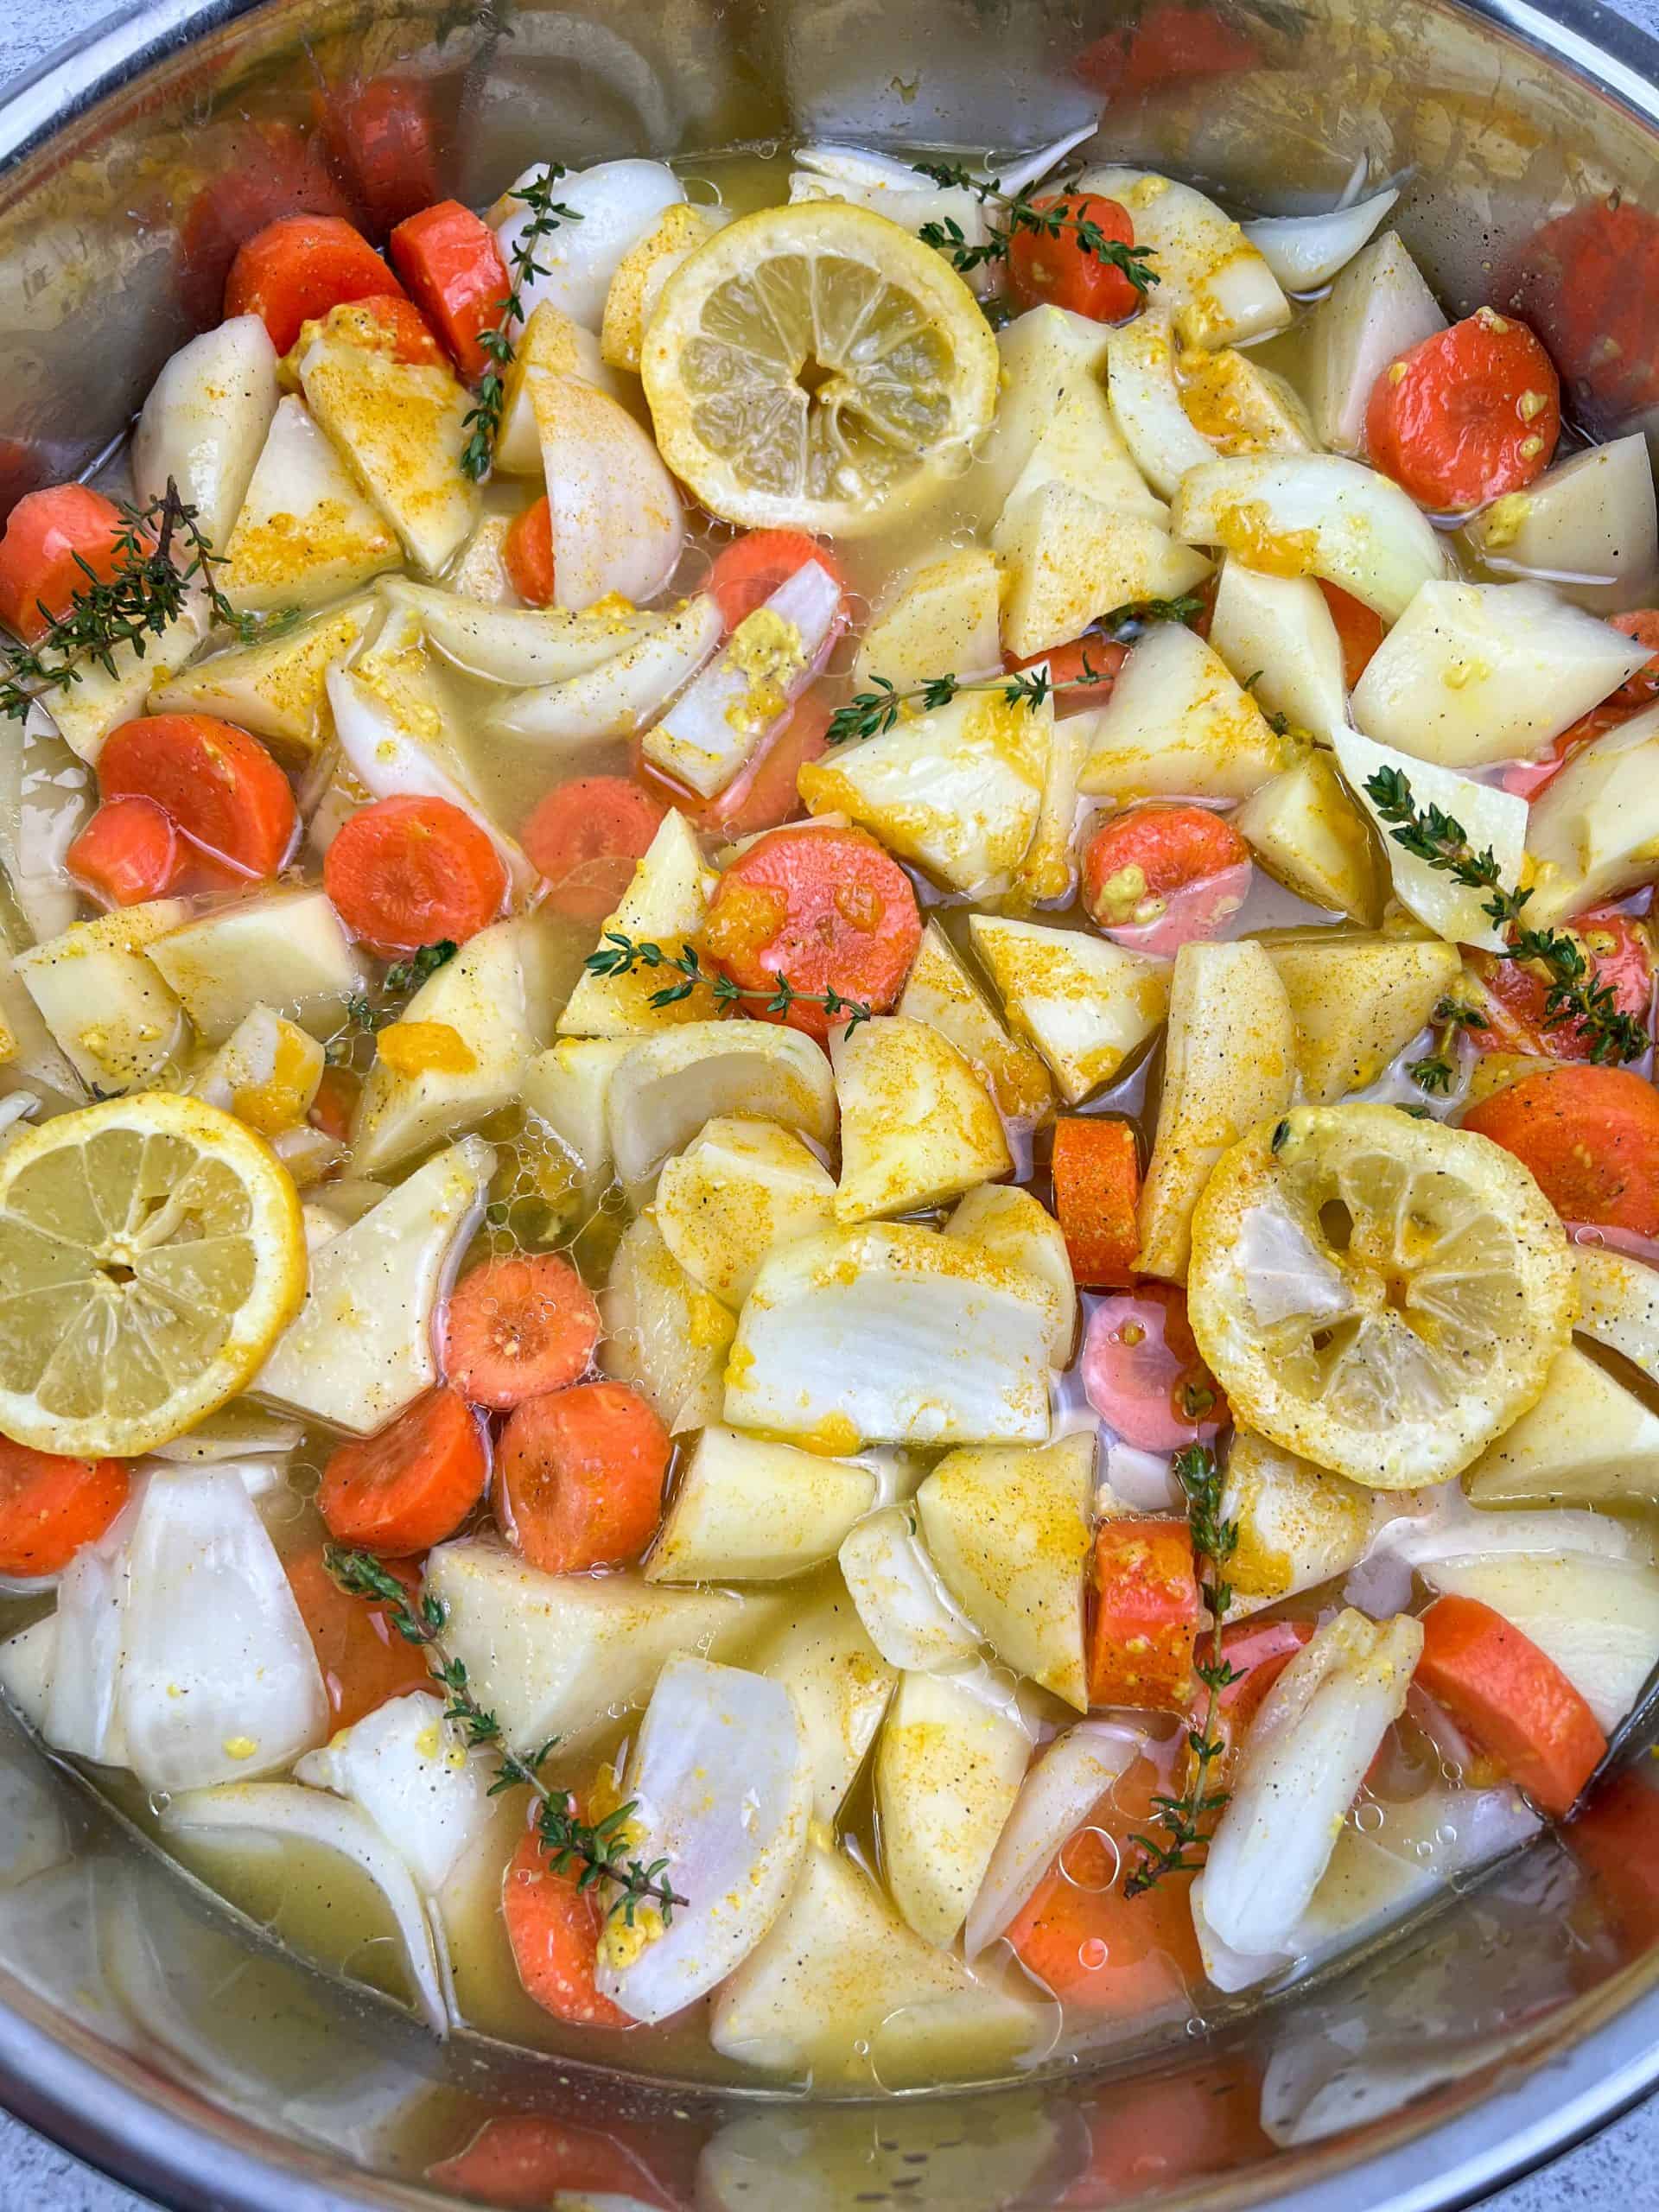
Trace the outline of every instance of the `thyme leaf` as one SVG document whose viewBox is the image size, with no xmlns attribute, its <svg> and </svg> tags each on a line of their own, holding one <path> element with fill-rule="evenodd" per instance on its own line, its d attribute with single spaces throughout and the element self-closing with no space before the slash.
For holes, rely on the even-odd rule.
<svg viewBox="0 0 1659 2212">
<path fill-rule="evenodd" d="M 772 988 L 741 987 L 721 971 L 703 969 L 695 948 L 688 944 L 674 954 L 655 942 L 632 939 L 624 932 L 607 930 L 599 948 L 584 963 L 588 971 L 601 977 L 620 976 L 639 970 L 662 970 L 678 978 L 652 994 L 648 1003 L 660 1009 L 688 999 L 700 985 L 709 988 L 721 1009 L 745 1000 L 760 1001 L 766 1012 L 785 1017 L 796 1004 L 821 1005 L 832 1020 L 845 1020 L 847 1034 L 874 1016 L 870 1004 L 849 999 L 830 988 L 821 994 L 798 991 L 785 976 L 779 976 Z"/>
<path fill-rule="evenodd" d="M 1001 192 L 999 180 L 978 178 L 963 164 L 941 162 L 917 162 L 911 166 L 939 186 L 969 191 L 982 207 L 999 209 L 1005 219 L 1000 223 L 988 221 L 985 242 L 971 245 L 954 217 L 922 225 L 918 233 L 923 243 L 944 253 L 957 270 L 965 274 L 1007 257 L 1014 236 L 1023 233 L 1055 240 L 1069 235 L 1084 255 L 1121 271 L 1142 300 L 1160 277 L 1148 264 L 1153 249 L 1110 238 L 1093 218 L 1077 213 L 1074 200 L 1061 195 L 1052 207 L 1038 207 L 1028 187 L 1012 195 Z"/>
<path fill-rule="evenodd" d="M 640 1905 L 653 1905 L 667 1925 L 675 1906 L 689 1903 L 671 1885 L 666 1858 L 646 1864 L 628 1856 L 637 1801 L 629 1801 L 591 1825 L 577 1818 L 569 1794 L 551 1789 L 539 1771 L 557 1745 L 556 1737 L 525 1758 L 511 1749 L 496 1714 L 480 1706 L 471 1688 L 466 1664 L 444 1644 L 445 1608 L 430 1592 L 414 1599 L 403 1583 L 372 1553 L 329 1544 L 323 1552 L 326 1572 L 344 1593 L 384 1607 L 391 1624 L 404 1640 L 423 1649 L 430 1677 L 446 1694 L 446 1718 L 459 1727 L 468 1748 L 490 1750 L 498 1764 L 492 1796 L 519 1785 L 528 1788 L 538 1801 L 535 1828 L 554 1872 L 575 1874 L 581 1891 L 609 1882 L 618 1892 L 607 1910 L 632 1927 Z"/>
<path fill-rule="evenodd" d="M 524 202 L 531 215 L 513 245 L 509 271 L 510 290 L 496 305 L 495 321 L 478 333 L 478 343 L 490 362 L 478 382 L 474 405 L 462 423 L 471 432 L 461 454 L 461 470 L 471 481 L 481 482 L 490 473 L 505 406 L 506 372 L 514 359 L 516 326 L 525 320 L 523 296 L 524 284 L 550 272 L 534 257 L 541 241 L 564 223 L 582 220 L 581 212 L 552 197 L 556 182 L 568 173 L 563 164 L 549 161 L 534 181 L 509 195 Z"/>
</svg>

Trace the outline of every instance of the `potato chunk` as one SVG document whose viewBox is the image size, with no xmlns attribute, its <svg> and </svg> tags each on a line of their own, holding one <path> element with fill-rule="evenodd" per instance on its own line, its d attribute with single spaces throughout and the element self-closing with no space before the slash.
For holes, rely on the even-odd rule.
<svg viewBox="0 0 1659 2212">
<path fill-rule="evenodd" d="M 330 901 L 320 888 L 299 893 L 278 892 L 222 906 L 171 931 L 156 944 L 150 956 L 183 1003 L 198 1031 L 210 1042 L 222 1042 L 256 1006 L 265 1005 L 283 1013 L 324 1039 L 341 1027 L 348 998 L 363 987 L 363 970 Z"/>
<path fill-rule="evenodd" d="M 1215 650 L 1184 624 L 1157 624 L 1135 645 L 1117 678 L 1109 702 L 1091 716 L 1089 749 L 1078 782 L 1084 794 L 1108 796 L 1121 804 L 1157 795 L 1232 800 L 1247 798 L 1288 763 L 1289 750 Z"/>
<path fill-rule="evenodd" d="M 876 1748 L 874 1778 L 887 1877 L 895 1901 L 910 1926 L 931 1943 L 949 1947 L 960 1929 L 1020 1789 L 1030 1753 L 1030 1739 L 1020 1723 L 963 1686 L 957 1678 L 909 1672 L 901 1678 Z"/>
<path fill-rule="evenodd" d="M 316 607 L 362 586 L 399 562 L 398 540 L 357 484 L 302 400 L 290 395 L 279 402 L 228 543 L 218 582 L 236 607 L 257 611 L 295 606 Z"/>
<path fill-rule="evenodd" d="M 1239 1618 L 1346 1573 L 1363 1558 L 1380 1516 L 1377 1495 L 1297 1457 L 1249 1431 L 1238 1429 L 1228 1450 L 1222 1503 L 1223 1517 L 1236 1525 L 1239 1538 L 1227 1574 L 1234 1596 L 1228 1618 Z"/>
<path fill-rule="evenodd" d="M 993 544 L 1008 580 L 1002 633 L 1008 650 L 1022 659 L 1077 638 L 1098 614 L 1137 601 L 1173 598 L 1189 591 L 1209 573 L 1210 563 L 1190 545 L 1172 537 L 1161 521 L 1139 506 L 1109 504 L 1063 480 L 1049 480 L 1011 499 L 993 534 Z"/>
<path fill-rule="evenodd" d="M 1313 752 L 1268 781 L 1242 804 L 1231 819 L 1262 868 L 1293 893 L 1312 904 L 1344 915 L 1367 928 L 1376 928 L 1382 914 L 1383 887 L 1370 829 L 1325 754 Z"/>
<path fill-rule="evenodd" d="M 912 1211 L 956 1198 L 964 1191 L 1007 1173 L 1013 1165 L 1001 1122 L 987 1088 L 965 1057 L 937 1030 L 896 1015 L 876 1017 L 838 1035 L 831 1049 L 841 1118 L 842 1176 L 835 1200 L 835 1218 L 845 1224 Z"/>
<path fill-rule="evenodd" d="M 644 1571 L 650 1582 L 779 1580 L 833 1559 L 855 1522 L 869 1510 L 875 1494 L 875 1478 L 868 1468 L 716 1425 L 704 1428 L 691 1452 Z"/>
<path fill-rule="evenodd" d="M 1468 887 L 1399 845 L 1367 786 L 1370 778 L 1385 770 L 1405 777 L 1420 814 L 1433 804 L 1460 824 L 1476 853 L 1492 850 L 1504 888 L 1516 889 L 1522 872 L 1528 828 L 1528 804 L 1520 797 L 1374 743 L 1353 732 L 1337 734 L 1334 747 L 1337 761 L 1352 796 L 1377 825 L 1391 870 L 1395 896 L 1417 918 L 1447 941 L 1501 950 L 1504 937 L 1485 912 L 1491 892 Z M 1528 910 L 1528 921 L 1543 922 L 1535 902 Z"/>
<path fill-rule="evenodd" d="M 1010 1036 L 937 920 L 929 920 L 896 1011 L 904 1019 L 925 1023 L 945 1037 L 982 1075 L 1007 1123 L 1030 1124 L 1042 1120 L 1053 1108 L 1053 1092 L 1043 1061 L 1029 1046 Z"/>
<path fill-rule="evenodd" d="M 1158 1027 L 1168 1006 L 1169 966 L 1092 936 L 1041 925 L 976 914 L 969 918 L 974 945 L 1001 992 L 1009 1024 L 1032 1040 L 1044 1057 L 1066 1103 L 1075 1104 L 1115 1077 L 1128 1058 Z"/>
<path fill-rule="evenodd" d="M 1001 671 L 1001 578 L 994 556 L 983 548 L 968 546 L 909 572 L 872 620 L 860 642 L 854 668 L 854 683 L 862 688 L 879 677 L 905 690 L 947 671 L 971 679 Z"/>
<path fill-rule="evenodd" d="M 1319 931 L 1266 940 L 1266 948 L 1288 996 L 1295 1032 L 1296 1057 L 1306 1102 L 1324 1104 L 1376 1082 L 1391 1059 L 1429 1022 L 1438 1002 L 1456 984 L 1462 965 L 1456 948 L 1440 941 L 1385 937 L 1350 937 Z"/>
<path fill-rule="evenodd" d="M 726 1116 L 708 1121 L 690 1146 L 664 1165 L 658 1182 L 654 1217 L 665 1245 L 698 1286 L 734 1309 L 747 1298 L 764 1260 L 774 1248 L 830 1227 L 836 1217 L 836 1181 L 795 1132 L 773 1121 Z"/>
<path fill-rule="evenodd" d="M 113 910 L 94 920 L 75 923 L 65 932 L 17 956 L 13 968 L 65 1058 L 85 1083 L 105 1094 L 124 1090 L 159 1072 L 181 1050 L 186 1035 L 179 998 L 151 957 L 158 939 L 180 926 L 190 912 L 185 900 L 159 900 Z"/>
</svg>

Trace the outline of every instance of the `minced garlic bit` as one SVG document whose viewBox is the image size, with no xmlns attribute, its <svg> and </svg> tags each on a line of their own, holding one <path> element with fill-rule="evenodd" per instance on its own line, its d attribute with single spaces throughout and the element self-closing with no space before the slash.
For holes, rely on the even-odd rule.
<svg viewBox="0 0 1659 2212">
<path fill-rule="evenodd" d="M 636 1908 L 632 1926 L 621 1915 L 613 1916 L 601 1936 L 598 1949 L 599 1963 L 620 1973 L 633 1964 L 648 1945 L 661 1936 L 665 1927 L 661 1910 L 654 1905 L 644 1904 Z"/>
<path fill-rule="evenodd" d="M 258 1749 L 257 1740 L 245 1735 L 224 1738 L 222 1748 L 227 1756 L 238 1761 L 245 1761 L 255 1756 Z"/>
<path fill-rule="evenodd" d="M 807 657 L 798 626 L 763 606 L 748 613 L 734 632 L 727 649 L 729 662 L 747 680 L 748 690 L 727 709 L 727 719 L 734 729 L 747 731 L 770 724 L 784 712 L 788 703 L 787 685 L 805 667 Z"/>
</svg>

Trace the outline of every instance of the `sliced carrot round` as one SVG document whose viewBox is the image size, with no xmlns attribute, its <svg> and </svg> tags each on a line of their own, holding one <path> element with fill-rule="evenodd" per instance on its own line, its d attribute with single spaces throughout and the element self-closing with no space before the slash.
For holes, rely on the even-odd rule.
<svg viewBox="0 0 1659 2212">
<path fill-rule="evenodd" d="M 661 1519 L 663 1490 L 672 1448 L 666 1428 L 645 1399 L 622 1383 L 607 1381 L 582 1384 L 530 1400 L 515 1409 L 502 1433 L 499 1454 L 501 1516 L 508 1534 L 530 1563 L 547 1573 L 565 1573 L 629 1563 L 644 1553 Z"/>
<path fill-rule="evenodd" d="M 1099 321 L 1117 322 L 1138 312 L 1144 298 L 1122 270 L 1085 248 L 1075 225 L 1091 223 L 1106 240 L 1134 246 L 1135 229 L 1129 213 L 1117 201 L 1096 194 L 1069 193 L 1039 196 L 1029 203 L 1037 214 L 1055 213 L 1064 226 L 1051 235 L 1021 228 L 1010 241 L 1007 260 L 1011 290 L 1020 307 L 1052 305 Z"/>
<path fill-rule="evenodd" d="M 809 562 L 817 561 L 846 590 L 840 565 L 825 543 L 803 532 L 785 529 L 750 531 L 722 549 L 714 563 L 708 587 L 716 601 L 728 634 Z"/>
<path fill-rule="evenodd" d="M 1148 1282 L 1137 1290 L 1102 1300 L 1090 1313 L 1082 1359 L 1082 1378 L 1090 1405 L 1123 1441 L 1141 1450 L 1168 1452 L 1213 1439 L 1227 1415 L 1226 1400 L 1198 1353 L 1186 1316 L 1185 1297 L 1178 1288 Z"/>
<path fill-rule="evenodd" d="M 475 1403 L 502 1411 L 575 1382 L 590 1365 L 601 1326 L 597 1306 L 574 1266 L 556 1253 L 517 1255 L 489 1262 L 464 1276 L 449 1297 L 443 1330 L 442 1361 L 446 1379 Z"/>
<path fill-rule="evenodd" d="M 403 295 L 403 286 L 360 232 L 340 217 L 295 213 L 277 219 L 246 240 L 238 251 L 226 283 L 224 311 L 226 319 L 249 313 L 259 315 L 279 356 L 289 352 L 307 321 L 324 315 L 333 306 L 377 294 Z"/>
<path fill-rule="evenodd" d="M 543 797 L 521 830 L 521 841 L 525 855 L 550 886 L 544 903 L 553 911 L 597 924 L 614 910 L 668 810 L 665 803 L 626 777 L 593 775 L 561 785 Z"/>
<path fill-rule="evenodd" d="M 1462 512 L 1523 487 L 1541 474 L 1554 454 L 1560 428 L 1560 381 L 1545 350 L 1525 324 L 1484 308 L 1401 354 L 1378 378 L 1368 404 L 1366 434 L 1370 460 L 1421 505 L 1433 510 Z"/>
<path fill-rule="evenodd" d="M 1223 930 L 1243 905 L 1254 875 L 1249 848 L 1227 820 L 1198 805 L 1148 804 L 1110 816 L 1092 834 L 1084 854 L 1082 894 L 1087 911 L 1103 930 L 1140 949 L 1159 955 L 1173 954 L 1183 944 L 1212 938 Z"/>
<path fill-rule="evenodd" d="M 1649 1237 L 1659 1234 L 1659 1095 L 1646 1079 L 1627 1070 L 1590 1065 L 1566 1065 L 1527 1077 L 1491 1095 L 1464 1115 L 1462 1126 L 1502 1146 L 1527 1166 L 1557 1212 L 1569 1221 L 1619 1227 Z"/>
<path fill-rule="evenodd" d="M 228 722 L 204 714 L 177 712 L 124 722 L 111 734 L 99 754 L 97 770 L 100 795 L 105 801 L 135 796 L 152 800 L 195 847 L 245 875 L 264 880 L 276 874 L 287 860 L 297 830 L 297 810 L 287 778 L 259 739 Z"/>
<path fill-rule="evenodd" d="M 131 1488 L 128 1462 L 112 1459 L 90 1460 L 46 1453 L 0 1437 L 0 1573 L 24 1579 L 61 1571 L 84 1546 L 101 1536 L 126 1503 Z"/>
<path fill-rule="evenodd" d="M 392 232 L 388 244 L 391 260 L 407 289 L 442 339 L 462 377 L 476 381 L 492 364 L 492 358 L 480 341 L 480 333 L 495 327 L 512 285 L 493 233 L 473 211 L 452 200 L 438 202 L 404 219 Z"/>
<path fill-rule="evenodd" d="M 1585 1699 L 1554 1661 L 1494 1609 L 1469 1598 L 1449 1594 L 1436 1600 L 1422 1616 L 1424 1643 L 1414 1678 L 1547 1814 L 1565 1816 L 1606 1750 L 1606 1738 Z"/>
<path fill-rule="evenodd" d="M 348 819 L 331 843 L 324 860 L 324 886 L 332 905 L 352 933 L 381 954 L 403 953 L 448 938 L 460 944 L 499 915 L 507 893 L 507 871 L 486 832 L 458 807 L 440 798 L 403 796 L 375 802 Z"/>
<path fill-rule="evenodd" d="M 1342 654 L 1344 686 L 1351 691 L 1358 683 L 1386 633 L 1381 615 L 1338 586 L 1319 579 L 1320 589 L 1334 622 Z"/>
<path fill-rule="evenodd" d="M 97 897 L 113 907 L 144 902 L 164 895 L 178 880 L 181 861 L 177 835 L 169 817 L 151 799 L 136 796 L 105 802 L 98 808 L 65 853 L 67 872 Z"/>
<path fill-rule="evenodd" d="M 874 838 L 860 830 L 779 829 L 763 836 L 726 869 L 711 905 L 704 934 L 710 954 L 741 989 L 766 990 L 785 978 L 796 991 L 823 995 L 831 992 L 882 1013 L 896 1003 L 920 941 L 921 922 L 911 880 Z M 784 1017 L 766 1014 L 763 1003 L 751 1000 L 748 1009 L 826 1040 L 835 1022 L 823 1005 L 796 1003 Z"/>
<path fill-rule="evenodd" d="M 1056 1210 L 1077 1285 L 1089 1288 L 1125 1288 L 1132 1282 L 1139 1238 L 1136 1211 L 1141 1179 L 1134 1125 L 1126 1120 L 1096 1116 L 1060 1117 L 1054 1128 L 1051 1164 Z"/>
<path fill-rule="evenodd" d="M 1101 707 L 1109 699 L 1117 676 L 1128 657 L 1128 646 L 1099 636 L 1086 636 L 1042 653 L 1004 661 L 1011 673 L 1046 664 L 1054 690 L 1053 708 L 1057 719 Z"/>
<path fill-rule="evenodd" d="M 310 1124 L 341 1143 L 347 1141 L 361 1091 L 361 1080 L 349 1067 L 325 1065 L 307 1117 Z"/>
<path fill-rule="evenodd" d="M 534 1829 L 522 1837 L 503 1878 L 502 1908 L 505 1929 L 520 1982 L 531 1999 L 556 2018 L 571 2024 L 625 2029 L 634 2024 L 598 1990 L 596 1981 L 598 1947 L 606 1913 L 597 1890 L 579 1890 L 575 1872 L 555 1872 Z"/>
<path fill-rule="evenodd" d="M 1187 1713 L 1195 1694 L 1194 1655 L 1203 1611 L 1189 1523 L 1172 1517 L 1121 1517 L 1103 1522 L 1096 1534 L 1091 1576 L 1095 1594 L 1088 1652 L 1089 1704 Z"/>
<path fill-rule="evenodd" d="M 0 543 L 0 622 L 27 644 L 36 642 L 95 580 L 108 580 L 118 565 L 117 542 L 122 528 L 120 512 L 104 495 L 79 484 L 62 484 L 28 493 L 11 508 Z"/>
<path fill-rule="evenodd" d="M 408 1643 L 392 1625 L 386 1606 L 370 1604 L 340 1591 L 323 1565 L 324 1544 L 320 1541 L 287 1556 L 283 1564 L 315 1650 L 328 1701 L 332 1731 L 346 1728 L 391 1699 L 433 1685 L 422 1648 Z M 418 1595 L 419 1575 L 410 1566 L 393 1561 L 387 1566 L 412 1597 Z"/>
<path fill-rule="evenodd" d="M 396 1556 L 422 1553 L 452 1535 L 482 1496 L 488 1478 L 488 1456 L 484 1434 L 467 1401 L 454 1389 L 440 1388 L 426 1394 L 378 1435 L 338 1446 L 327 1463 L 318 1496 L 319 1510 L 335 1541 Z"/>
<path fill-rule="evenodd" d="M 435 200 L 439 190 L 436 146 L 440 130 L 434 87 L 418 77 L 387 73 L 330 86 L 318 94 L 314 104 L 330 163 L 367 216 L 373 233 L 383 236 L 396 224 Z"/>
<path fill-rule="evenodd" d="M 555 591 L 555 563 L 550 500 L 544 494 L 514 518 L 503 542 L 503 561 L 510 581 L 518 597 L 532 606 L 550 606 Z"/>
<path fill-rule="evenodd" d="M 1575 1060 L 1588 1059 L 1595 1043 L 1576 1022 L 1549 1020 L 1550 978 L 1533 964 L 1471 950 L 1465 955 L 1470 969 L 1481 984 L 1488 1028 L 1472 1033 L 1483 1047 Z M 1612 991 L 1616 1010 L 1649 1026 L 1654 995 L 1653 957 L 1645 931 L 1632 917 L 1615 911 L 1581 915 L 1566 933 L 1580 946 L 1590 965 L 1592 987 Z"/>
</svg>

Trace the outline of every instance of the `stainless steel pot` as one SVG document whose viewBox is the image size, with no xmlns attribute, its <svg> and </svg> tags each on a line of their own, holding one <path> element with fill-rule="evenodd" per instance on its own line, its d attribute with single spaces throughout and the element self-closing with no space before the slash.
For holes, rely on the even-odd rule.
<svg viewBox="0 0 1659 2212">
<path fill-rule="evenodd" d="M 342 194 L 383 226 L 441 188 L 478 201 L 531 158 L 683 151 L 801 134 L 1007 146 L 1034 144 L 1104 110 L 1105 142 L 1267 208 L 1312 204 L 1342 183 L 1358 153 L 1408 180 L 1400 226 L 1449 302 L 1524 305 L 1558 351 L 1580 420 L 1602 435 L 1659 417 L 1658 44 L 1591 0 L 164 0 L 125 12 L 10 92 L 0 117 L 0 511 L 32 485 L 79 471 L 117 439 L 165 355 L 212 314 L 237 238 L 276 213 Z M 485 2202 L 539 2205 L 562 2183 L 713 2212 L 832 2212 L 859 2203 L 984 2212 L 1005 2206 L 1275 2203 L 1286 2212 L 1447 2212 L 1574 2143 L 1659 2083 L 1659 1796 L 1639 1787 L 1602 1810 L 1580 1856 L 1542 1840 L 1491 1878 L 1269 2005 L 1003 2089 L 842 2106 L 660 2087 L 460 2037 L 441 2052 L 387 2006 L 324 1980 L 210 1903 L 0 1719 L 0 2098 L 22 2117 L 168 2204 L 238 2212 Z"/>
</svg>

